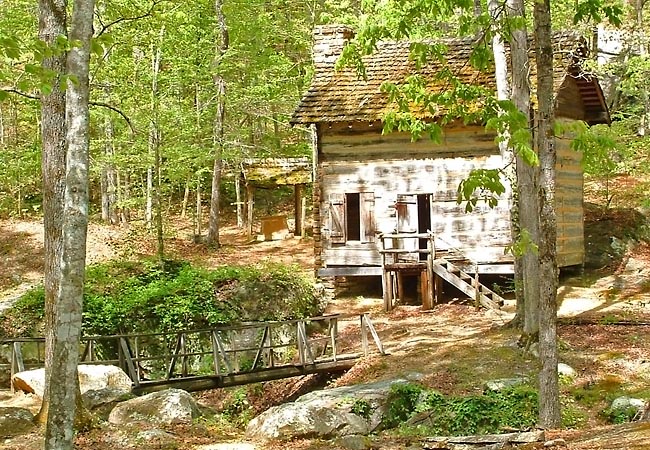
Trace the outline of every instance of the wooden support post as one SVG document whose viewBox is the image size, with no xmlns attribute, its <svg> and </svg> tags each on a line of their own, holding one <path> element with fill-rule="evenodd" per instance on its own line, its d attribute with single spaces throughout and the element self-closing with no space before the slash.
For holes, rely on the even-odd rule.
<svg viewBox="0 0 650 450">
<path fill-rule="evenodd" d="M 212 330 L 211 335 L 211 343 L 213 360 L 214 374 L 216 375 L 220 375 L 221 369 L 219 359 L 219 349 L 217 332 L 214 330 Z"/>
<path fill-rule="evenodd" d="M 120 348 L 123 354 L 124 360 L 126 364 L 127 372 L 136 387 L 140 386 L 139 374 L 135 367 L 132 357 L 129 344 L 125 337 L 119 337 L 120 344 Z"/>
<path fill-rule="evenodd" d="M 360 317 L 360 325 L 362 344 L 362 348 L 364 356 L 368 356 L 368 347 L 367 324 L 367 319 L 366 317 L 363 313 Z"/>
<path fill-rule="evenodd" d="M 405 304 L 404 281 L 404 277 L 402 272 L 398 271 L 396 273 L 396 281 L 397 297 L 403 306 L 404 303 Z"/>
<path fill-rule="evenodd" d="M 303 184 L 298 184 L 294 186 L 294 214 L 295 220 L 294 235 L 298 236 L 302 236 L 303 222 L 302 209 Z"/>
<path fill-rule="evenodd" d="M 429 278 L 429 273 L 428 268 L 420 271 L 420 281 L 422 300 L 422 306 L 423 310 L 429 310 L 432 308 L 431 289 L 431 281 Z"/>
<path fill-rule="evenodd" d="M 441 302 L 442 301 L 443 285 L 443 279 L 435 273 L 434 278 L 434 289 L 433 287 L 434 295 L 434 302 L 437 304 Z"/>
<path fill-rule="evenodd" d="M 246 184 L 247 204 L 247 233 L 250 238 L 253 234 L 253 222 L 254 194 L 255 188 L 250 184 Z"/>
<path fill-rule="evenodd" d="M 306 202 L 306 198 L 302 196 L 301 203 L 301 209 L 300 213 L 301 217 L 301 222 L 300 235 L 301 237 L 305 237 L 305 232 L 306 228 L 305 224 L 307 207 Z"/>
<path fill-rule="evenodd" d="M 13 342 L 12 349 L 11 379 L 14 374 L 21 372 L 25 370 L 23 358 L 22 354 L 21 343 L 19 342 Z M 12 384 L 12 394 L 14 389 Z"/>
<path fill-rule="evenodd" d="M 475 270 L 475 274 L 473 282 L 476 294 L 475 295 L 475 306 L 477 309 L 480 308 L 480 303 L 481 305 L 480 298 L 481 294 L 479 278 L 478 267 L 476 267 Z"/>
</svg>

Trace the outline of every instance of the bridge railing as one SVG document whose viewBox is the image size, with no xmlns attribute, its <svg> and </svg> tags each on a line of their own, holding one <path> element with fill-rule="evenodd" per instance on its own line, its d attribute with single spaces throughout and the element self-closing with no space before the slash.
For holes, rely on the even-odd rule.
<svg viewBox="0 0 650 450">
<path fill-rule="evenodd" d="M 385 354 L 382 344 L 368 314 L 327 315 L 303 319 L 263 322 L 253 322 L 210 329 L 177 331 L 164 333 L 149 333 L 103 336 L 85 336 L 80 341 L 80 363 L 101 364 L 111 364 L 121 367 L 130 377 L 137 389 L 142 382 L 171 380 L 188 377 L 227 376 L 289 367 L 308 366 L 357 358 L 373 351 Z M 27 368 L 42 366 L 44 358 L 44 341 L 41 337 L 20 339 L 0 340 L 0 351 L 11 354 L 11 375 Z M 36 351 L 30 350 L 28 359 L 24 353 L 26 346 L 36 347 Z M 341 333 L 340 326 L 344 321 L 347 332 Z"/>
</svg>

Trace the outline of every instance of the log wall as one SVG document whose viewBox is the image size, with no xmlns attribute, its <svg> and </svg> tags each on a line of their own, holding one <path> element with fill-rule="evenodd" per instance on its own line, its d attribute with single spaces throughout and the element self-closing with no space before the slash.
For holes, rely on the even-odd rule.
<svg viewBox="0 0 650 450">
<path fill-rule="evenodd" d="M 345 193 L 374 193 L 374 219 L 378 232 L 393 232 L 398 228 L 397 196 L 430 193 L 431 227 L 436 236 L 436 248 L 459 250 L 469 258 L 479 263 L 509 262 L 509 255 L 504 255 L 504 250 L 510 241 L 509 207 L 510 203 L 509 189 L 494 210 L 481 202 L 472 213 L 465 213 L 464 205 L 456 203 L 458 184 L 474 168 L 499 168 L 503 162 L 494 143 L 494 135 L 485 132 L 483 127 L 453 127 L 446 131 L 441 144 L 435 144 L 426 138 L 413 143 L 409 133 L 393 133 L 383 136 L 378 126 L 360 125 L 321 127 L 319 135 L 319 159 L 316 190 L 320 202 L 319 221 L 319 240 L 316 251 L 321 254 L 320 267 L 381 265 L 377 242 L 348 241 L 342 245 L 332 241 L 333 229 L 327 218 L 331 215 L 330 208 L 335 208 L 329 199 Z"/>
</svg>

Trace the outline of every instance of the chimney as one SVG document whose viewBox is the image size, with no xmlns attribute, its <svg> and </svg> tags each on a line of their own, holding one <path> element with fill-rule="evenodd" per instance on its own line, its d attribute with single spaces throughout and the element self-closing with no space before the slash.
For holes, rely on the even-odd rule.
<svg viewBox="0 0 650 450">
<path fill-rule="evenodd" d="M 325 73 L 332 71 L 346 43 L 350 41 L 354 36 L 354 31 L 349 27 L 345 25 L 335 24 L 329 25 L 321 25 L 314 28 L 314 34 L 313 55 L 315 70 L 316 74 Z"/>
</svg>

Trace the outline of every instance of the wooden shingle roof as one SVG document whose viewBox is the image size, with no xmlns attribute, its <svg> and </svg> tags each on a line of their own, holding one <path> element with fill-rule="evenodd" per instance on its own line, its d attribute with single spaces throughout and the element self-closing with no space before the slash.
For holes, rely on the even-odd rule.
<svg viewBox="0 0 650 450">
<path fill-rule="evenodd" d="M 293 114 L 291 124 L 301 124 L 361 121 L 372 122 L 379 120 L 388 112 L 396 110 L 398 106 L 389 103 L 388 95 L 380 90 L 383 82 L 402 84 L 408 75 L 420 74 L 430 81 L 428 88 L 432 90 L 444 90 L 444 83 L 435 80 L 435 75 L 443 69 L 450 69 L 464 83 L 481 85 L 491 89 L 496 89 L 493 71 L 481 72 L 470 65 L 469 60 L 474 44 L 473 39 L 447 39 L 440 42 L 448 49 L 442 61 L 430 61 L 425 66 L 418 69 L 415 62 L 409 58 L 411 43 L 403 41 L 388 41 L 379 43 L 375 52 L 362 58 L 366 73 L 366 79 L 359 77 L 353 67 L 345 67 L 337 71 L 331 66 L 324 68 L 316 64 L 316 73 L 311 85 Z M 606 117 L 599 122 L 608 121 L 607 107 L 597 80 L 584 74 L 580 68 L 580 61 L 584 59 L 587 53 L 584 40 L 573 33 L 556 33 L 554 39 L 555 67 L 554 83 L 556 94 L 567 76 L 576 78 L 586 111 L 590 108 L 594 117 Z M 531 79 L 535 78 L 535 64 L 531 58 Z M 424 118 L 435 119 L 434 114 L 424 111 Z"/>
</svg>

